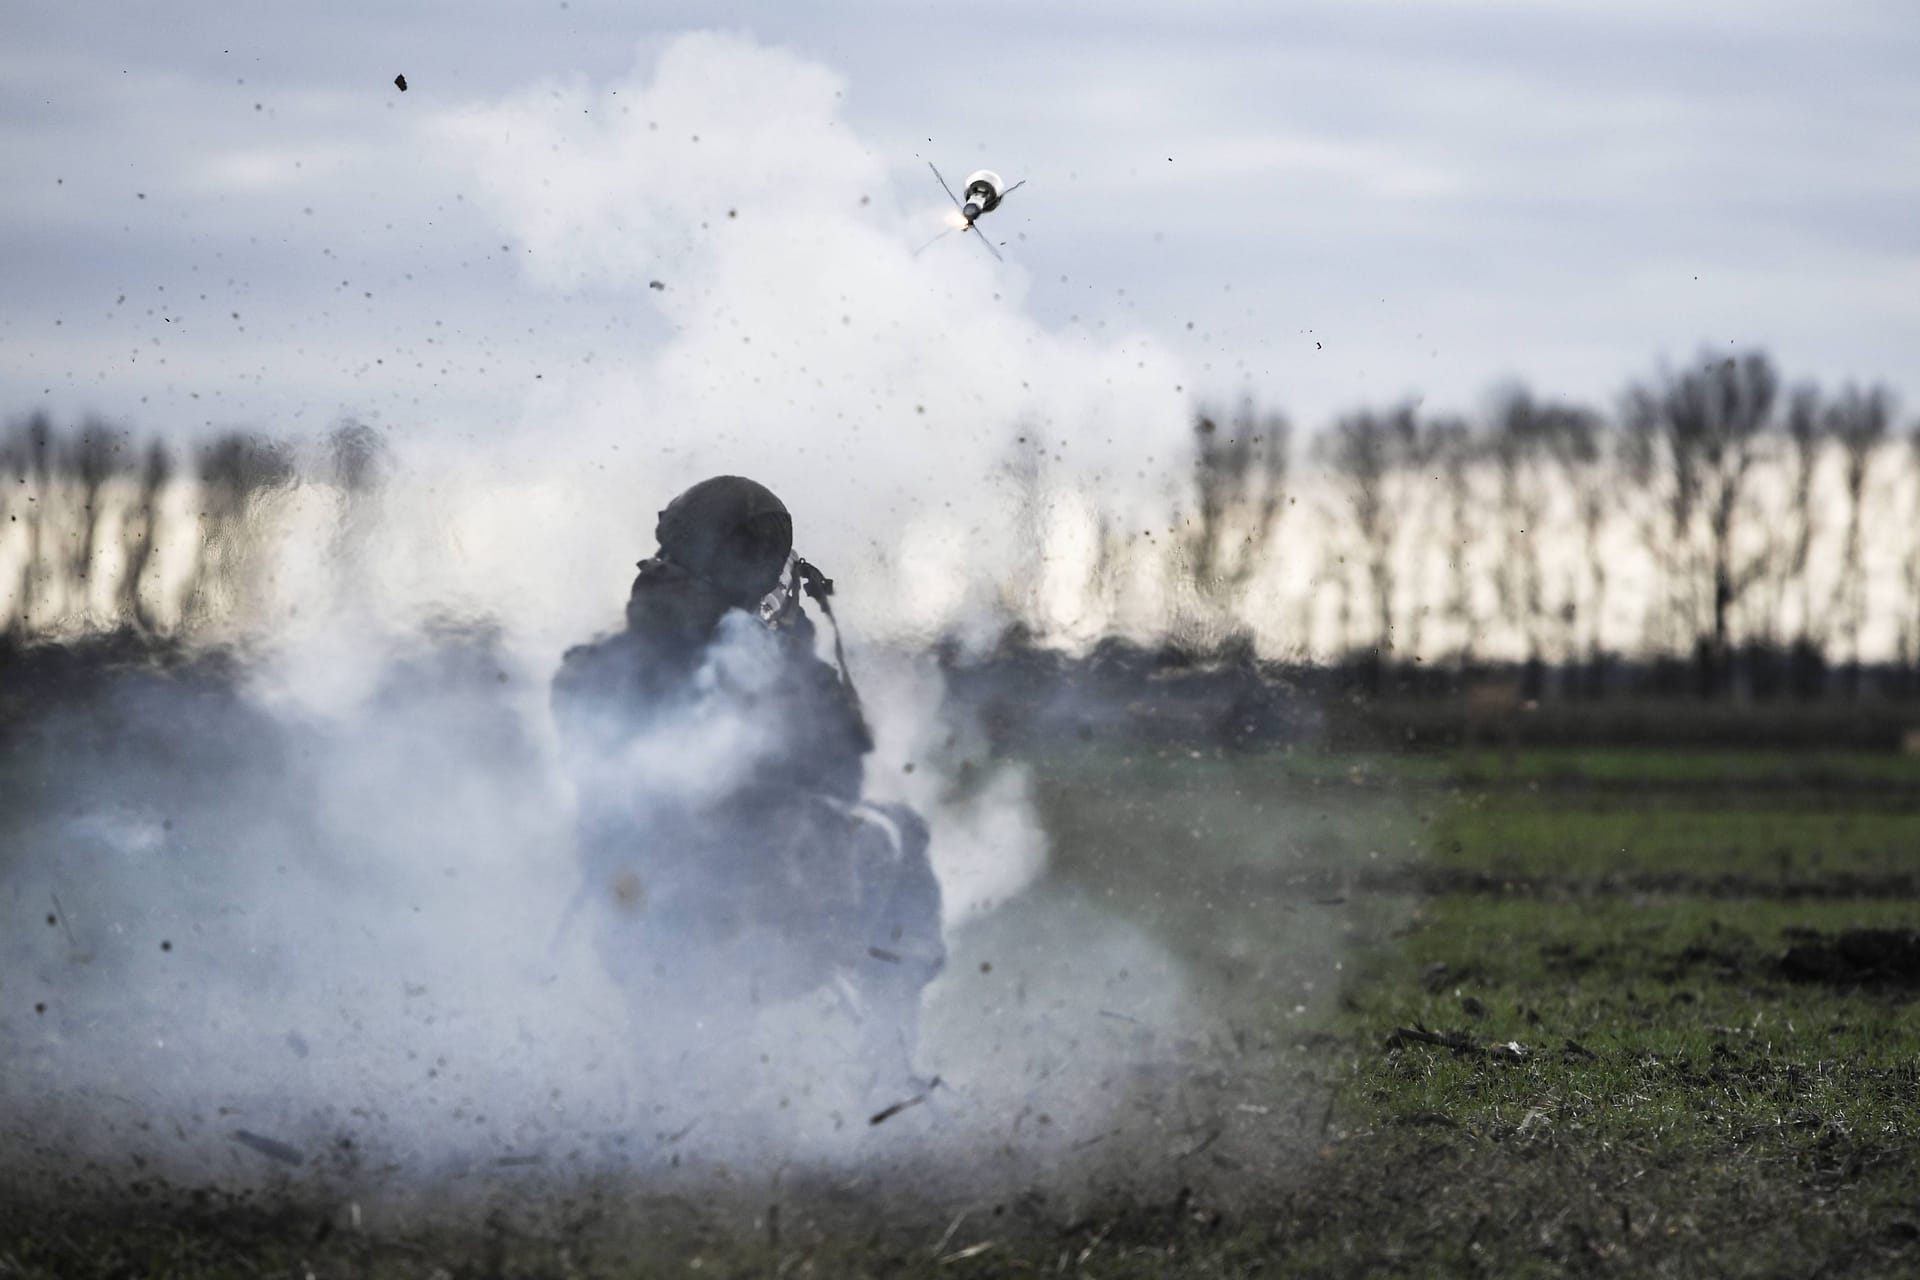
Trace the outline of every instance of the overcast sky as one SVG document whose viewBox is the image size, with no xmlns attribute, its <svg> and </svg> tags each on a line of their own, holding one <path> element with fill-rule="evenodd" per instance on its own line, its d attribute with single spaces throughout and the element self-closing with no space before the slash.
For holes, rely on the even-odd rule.
<svg viewBox="0 0 1920 1280">
<path fill-rule="evenodd" d="M 902 243 L 940 225 L 928 158 L 956 177 L 983 164 L 1030 183 L 990 220 L 1009 260 L 999 281 L 1044 330 L 1145 335 L 1175 360 L 1184 391 L 1225 398 L 1247 389 L 1313 427 L 1338 410 L 1412 394 L 1439 408 L 1472 408 L 1503 377 L 1607 405 L 1624 380 L 1707 349 L 1770 347 L 1792 377 L 1885 379 L 1920 406 L 1920 12 L 1909 3 L 1474 2 L 1314 3 L 624 3 L 232 5 L 179 0 L 165 5 L 8 4 L 0 31 L 0 411 L 102 412 L 168 430 L 240 423 L 287 431 L 352 415 L 406 429 L 480 431 L 521 418 L 535 383 L 581 365 L 643 360 L 667 330 L 644 293 L 530 269 L 527 227 L 502 219 L 444 124 L 541 84 L 645 85 L 656 54 L 690 29 L 741 32 L 841 78 L 843 121 L 881 175 L 867 198 L 896 213 Z M 974 247 L 951 238 L 921 259 L 925 271 L 977 272 Z"/>
</svg>

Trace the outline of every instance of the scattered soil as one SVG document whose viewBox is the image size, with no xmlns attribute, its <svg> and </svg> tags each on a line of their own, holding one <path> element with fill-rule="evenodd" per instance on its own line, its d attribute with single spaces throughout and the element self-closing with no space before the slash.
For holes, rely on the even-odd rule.
<svg viewBox="0 0 1920 1280">
<path fill-rule="evenodd" d="M 1920 932 L 1895 929 L 1855 929 L 1829 935 L 1803 931 L 1778 962 L 1779 973 L 1790 980 L 1846 987 L 1861 987 L 1905 991 L 1920 990 Z"/>
</svg>

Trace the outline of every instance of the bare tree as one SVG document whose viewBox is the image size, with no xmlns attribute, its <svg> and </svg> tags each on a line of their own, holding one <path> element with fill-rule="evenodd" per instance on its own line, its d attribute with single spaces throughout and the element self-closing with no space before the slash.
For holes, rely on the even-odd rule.
<svg viewBox="0 0 1920 1280">
<path fill-rule="evenodd" d="M 1427 426 L 1425 451 L 1444 499 L 1444 543 L 1446 550 L 1446 581 L 1442 602 L 1442 616 L 1459 638 L 1457 657 L 1461 669 L 1472 665 L 1479 623 L 1473 597 L 1473 580 L 1467 560 L 1478 536 L 1473 486 L 1474 469 L 1481 455 L 1479 444 L 1467 422 L 1456 417 L 1432 420 Z"/>
<path fill-rule="evenodd" d="M 1601 415 L 1582 406 L 1557 406 L 1549 411 L 1548 447 L 1569 491 L 1582 538 L 1581 564 L 1567 588 L 1564 615 L 1566 626 L 1565 661 L 1576 662 L 1583 652 L 1593 680 L 1597 682 L 1604 649 L 1603 624 L 1609 577 L 1602 537 L 1617 504 L 1615 440 Z M 1579 635 L 1580 613 L 1585 615 L 1585 644 Z"/>
<path fill-rule="evenodd" d="M 1284 498 L 1289 465 L 1290 423 L 1278 413 L 1258 413 L 1248 399 L 1225 424 L 1206 411 L 1196 417 L 1193 429 L 1195 512 L 1183 525 L 1180 548 L 1198 595 L 1218 618 L 1230 615 L 1238 606 L 1247 583 L 1264 562 Z"/>
<path fill-rule="evenodd" d="M 263 493 L 289 484 L 294 474 L 292 455 L 284 445 L 257 435 L 230 431 L 201 448 L 198 460 L 202 538 L 193 574 L 183 598 L 183 620 L 189 623 L 204 619 L 216 610 L 217 598 L 243 592 L 251 585 L 242 580 L 254 546 L 249 517 L 256 501 Z"/>
<path fill-rule="evenodd" d="M 349 420 L 334 428 L 327 437 L 325 476 L 330 483 L 348 494 L 359 494 L 375 490 L 385 482 L 392 464 L 386 442 L 376 430 L 362 423 Z"/>
<path fill-rule="evenodd" d="M 1827 614 L 1813 606 L 1811 549 L 1816 535 L 1814 488 L 1819 465 L 1828 443 L 1828 422 L 1817 389 L 1809 385 L 1797 389 L 1789 403 L 1785 419 L 1788 493 L 1784 527 L 1778 531 L 1782 546 L 1774 555 L 1773 629 L 1777 639 L 1786 640 L 1787 597 L 1797 588 L 1798 623 L 1794 638 L 1796 650 L 1810 651 L 1823 645 Z"/>
<path fill-rule="evenodd" d="M 1501 518 L 1500 554 L 1494 573 L 1495 592 L 1504 619 L 1523 640 L 1529 666 L 1539 663 L 1539 619 L 1544 607 L 1539 548 L 1539 527 L 1544 515 L 1545 493 L 1540 474 L 1546 459 L 1543 422 L 1529 392 L 1522 388 L 1507 392 L 1494 411 L 1488 435 L 1488 450 L 1498 478 L 1498 508 Z"/>
<path fill-rule="evenodd" d="M 160 527 L 159 504 L 176 471 L 172 454 L 164 442 L 156 439 L 149 444 L 140 470 L 136 500 L 121 522 L 121 539 L 124 567 L 118 587 L 119 613 L 122 620 L 143 632 L 154 632 L 157 624 L 141 589 L 156 551 Z"/>
<path fill-rule="evenodd" d="M 996 466 L 997 478 L 1015 495 L 1013 517 L 1019 523 L 1010 561 L 997 584 L 1000 612 L 1007 625 L 1031 629 L 1036 621 L 1044 571 L 1046 521 L 1045 446 L 1034 427 L 1020 423 Z"/>
<path fill-rule="evenodd" d="M 6 451 L 16 510 L 9 516 L 24 517 L 25 549 L 15 593 L 15 606 L 8 628 L 17 635 L 31 630 L 46 587 L 43 571 L 44 540 L 50 527 L 49 509 L 52 488 L 54 431 L 51 421 L 43 414 L 35 414 L 13 428 Z"/>
<path fill-rule="evenodd" d="M 1443 614 L 1448 604 L 1444 585 L 1437 593 L 1433 582 L 1437 572 L 1448 586 L 1459 559 L 1452 544 L 1461 514 L 1443 477 L 1467 431 L 1464 424 L 1452 418 L 1415 419 L 1413 434 L 1405 444 L 1400 466 L 1403 478 L 1397 498 L 1408 556 L 1403 559 L 1402 611 L 1406 628 L 1401 649 L 1422 662 L 1427 646 L 1427 627 L 1437 595 Z"/>
<path fill-rule="evenodd" d="M 1504 550 L 1495 580 L 1504 614 L 1524 640 L 1528 664 L 1535 680 L 1543 662 L 1549 618 L 1543 553 L 1553 506 L 1553 479 L 1556 474 L 1573 483 L 1578 494 L 1588 470 L 1598 463 L 1596 418 L 1587 410 L 1538 402 L 1524 386 L 1504 392 L 1494 410 L 1489 447 L 1499 481 Z M 1567 659 L 1573 657 L 1574 596 L 1570 594 L 1561 618 L 1567 633 Z M 1605 511 L 1604 499 L 1594 492 L 1587 493 L 1595 538 Z"/>
<path fill-rule="evenodd" d="M 1384 412 L 1364 411 L 1341 417 L 1320 444 L 1337 489 L 1343 498 L 1362 553 L 1373 620 L 1373 680 L 1375 684 L 1393 647 L 1395 578 L 1394 558 L 1402 526 L 1403 512 L 1389 492 L 1390 483 L 1413 451 L 1418 430 L 1414 409 L 1408 405 Z"/>
<path fill-rule="evenodd" d="M 92 580 L 101 527 L 107 514 L 100 499 L 105 486 L 123 462 L 118 454 L 124 443 L 122 437 L 100 422 L 88 422 L 63 442 L 59 450 L 59 470 L 77 486 L 77 526 L 65 565 L 68 585 L 84 609 Z"/>
<path fill-rule="evenodd" d="M 1634 475 L 1656 495 L 1665 518 L 1647 528 L 1649 549 L 1666 573 L 1670 596 L 1683 629 L 1691 634 L 1700 666 L 1702 693 L 1722 691 L 1730 665 L 1732 611 L 1765 567 L 1765 553 L 1741 552 L 1737 534 L 1751 473 L 1772 424 L 1780 377 L 1765 353 L 1753 352 L 1736 358 L 1712 359 L 1680 376 L 1665 376 L 1659 386 L 1635 386 L 1628 394 L 1626 422 L 1629 457 Z"/>
<path fill-rule="evenodd" d="M 0 525 L 0 536 L 11 537 L 20 524 L 20 517 L 26 509 L 26 459 L 21 447 L 21 432 L 15 427 L 0 439 L 0 517 L 5 517 L 4 525 Z M 16 579 L 10 599 L 4 628 L 0 628 L 0 640 L 13 639 L 25 626 L 24 582 Z"/>
<path fill-rule="evenodd" d="M 1905 616 L 1902 626 L 1902 646 L 1911 678 L 1920 678 L 1920 527 L 1910 517 L 1908 531 L 1909 537 L 1903 567 L 1903 574 L 1906 593 Z M 1909 512 L 1920 511 L 1920 421 L 1910 429 L 1908 437 L 1908 465 L 1912 491 Z"/>
<path fill-rule="evenodd" d="M 1826 430 L 1840 445 L 1848 510 L 1835 609 L 1847 637 L 1849 658 L 1849 690 L 1857 695 L 1861 657 L 1860 645 L 1866 610 L 1865 579 L 1863 572 L 1861 534 L 1866 484 L 1874 459 L 1889 434 L 1894 410 L 1891 392 L 1879 385 L 1864 391 L 1850 385 L 1825 409 Z"/>
</svg>

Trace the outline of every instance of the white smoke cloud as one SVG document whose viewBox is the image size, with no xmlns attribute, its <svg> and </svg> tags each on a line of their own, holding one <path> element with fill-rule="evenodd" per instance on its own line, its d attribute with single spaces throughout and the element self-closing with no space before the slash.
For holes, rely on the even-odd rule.
<svg viewBox="0 0 1920 1280">
<path fill-rule="evenodd" d="M 394 468 L 383 490 L 349 499 L 304 486 L 277 497 L 276 538 L 246 618 L 259 660 L 229 702 L 133 687 L 106 710 L 76 708 L 27 754 L 63 763 L 53 806 L 12 831 L 11 911 L 53 923 L 12 935 L 6 968 L 46 998 L 31 1017 L 10 1008 L 4 1030 L 29 1049 L 2 1097 L 21 1152 L 44 1152 L 47 1125 L 67 1124 L 72 1153 L 158 1158 L 147 1124 L 176 1120 L 173 1167 L 225 1177 L 356 1134 L 406 1172 L 437 1172 L 471 1159 L 551 1158 L 629 1136 L 651 1161 L 694 1114 L 713 1159 L 757 1162 L 857 1158 L 872 1140 L 842 1081 L 846 1029 L 819 998 L 777 1012 L 761 1042 L 779 1062 L 763 1096 L 717 1101 L 635 1070 L 637 1018 L 571 920 L 579 875 L 569 779 L 546 710 L 546 684 L 563 647 L 616 624 L 634 559 L 650 550 L 653 512 L 684 484 L 720 471 L 768 482 L 793 508 L 802 549 L 840 578 L 844 620 L 860 639 L 909 641 L 964 621 L 1022 536 L 1000 469 L 1010 435 L 1025 429 L 1074 480 L 1146 491 L 1185 422 L 1175 369 L 1150 343 L 1048 330 L 1022 312 L 1023 274 L 954 239 L 916 260 L 935 203 L 895 195 L 885 165 L 839 119 L 840 82 L 824 69 L 731 35 L 682 37 L 626 83 L 549 83 L 438 122 L 449 165 L 469 165 L 535 289 L 613 293 L 655 313 L 665 335 L 658 345 L 614 343 L 595 360 L 542 380 L 516 434 L 482 441 L 451 431 L 392 441 Z M 957 972 L 934 987 L 923 1066 L 949 1075 L 972 1108 L 962 1126 L 927 1140 L 937 1154 L 1002 1144 L 1004 1125 L 1049 1108 L 1064 1119 L 1034 1151 L 1064 1151 L 1121 1100 L 1081 1088 L 1133 1050 L 1099 1008 L 1103 969 L 1156 977 L 1135 996 L 1175 1033 L 1189 1016 L 1174 967 L 1146 941 L 1089 910 L 1056 918 L 1041 913 L 995 937 L 1001 972 L 1020 994 L 983 996 Z M 1034 884 L 1047 853 L 1020 773 L 994 769 L 964 727 L 943 724 L 937 672 L 874 657 L 867 701 L 881 739 L 870 774 L 876 796 L 910 801 L 930 817 L 948 924 L 961 929 Z M 759 749 L 752 724 L 697 702 L 691 719 L 606 765 L 644 786 L 725 781 Z M 761 654 L 735 642 L 721 656 L 749 684 Z"/>
<path fill-rule="evenodd" d="M 509 590 L 528 617 L 580 619 L 581 582 L 553 565 L 615 565 L 643 542 L 663 497 L 710 473 L 751 473 L 789 501 L 803 550 L 847 581 L 846 608 L 866 635 L 928 632 L 950 622 L 967 589 L 916 590 L 909 584 L 932 572 L 986 578 L 1014 551 L 1013 494 L 999 471 L 1015 434 L 1036 435 L 1063 478 L 1100 485 L 1113 497 L 1157 492 L 1187 421 L 1181 375 L 1164 351 L 1143 336 L 1097 339 L 1073 326 L 1050 331 L 1023 310 L 1027 275 L 1016 240 L 1005 266 L 953 235 L 916 259 L 912 249 L 942 225 L 939 190 L 913 157 L 879 157 L 841 119 L 842 83 L 824 68 L 734 35 L 693 34 L 668 44 L 654 65 L 617 84 L 558 81 L 444 117 L 435 127 L 448 152 L 479 175 L 478 203 L 496 217 L 534 289 L 620 295 L 666 335 L 658 348 L 600 350 L 591 363 L 553 371 L 527 403 L 523 436 L 508 448 L 511 484 L 496 490 L 461 489 L 485 503 L 450 515 L 464 543 L 477 528 L 510 525 L 518 558 L 497 542 L 454 570 L 487 574 L 490 595 Z M 889 180 L 895 167 L 915 175 L 904 197 Z M 929 555 L 929 544 L 960 548 L 953 556 Z"/>
</svg>

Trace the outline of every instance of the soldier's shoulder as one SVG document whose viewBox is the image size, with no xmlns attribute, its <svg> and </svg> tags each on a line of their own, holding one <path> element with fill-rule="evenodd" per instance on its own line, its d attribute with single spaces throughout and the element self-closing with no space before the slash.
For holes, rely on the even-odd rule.
<svg viewBox="0 0 1920 1280">
<path fill-rule="evenodd" d="M 634 645 L 631 637 L 624 631 L 613 631 L 588 642 L 572 646 L 565 650 L 554 678 L 555 692 L 567 691 L 584 683 L 596 681 L 608 672 L 622 668 L 630 662 Z"/>
<path fill-rule="evenodd" d="M 563 653 L 560 664 L 563 669 L 589 664 L 616 648 L 620 639 L 620 632 L 610 632 L 592 640 L 570 646 Z"/>
<path fill-rule="evenodd" d="M 630 620 L 634 614 L 681 613 L 701 610 L 712 590 L 680 566 L 658 557 L 639 562 L 631 589 L 627 608 Z"/>
<path fill-rule="evenodd" d="M 639 562 L 626 609 L 628 631 L 672 652 L 704 643 L 727 608 L 727 602 L 709 585 L 671 561 L 655 558 Z"/>
<path fill-rule="evenodd" d="M 634 589 L 659 590 L 685 586 L 693 582 L 692 576 L 684 569 L 663 557 L 655 556 L 638 562 Z"/>
</svg>

